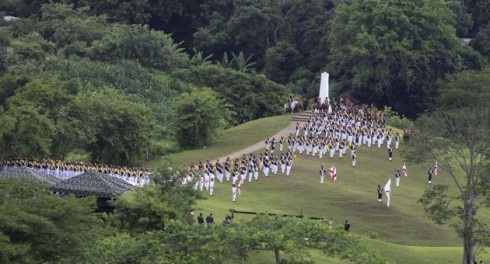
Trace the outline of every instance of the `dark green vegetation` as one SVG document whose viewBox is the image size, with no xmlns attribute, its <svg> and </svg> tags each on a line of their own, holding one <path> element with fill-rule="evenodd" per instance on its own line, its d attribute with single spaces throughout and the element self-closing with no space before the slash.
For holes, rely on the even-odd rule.
<svg viewBox="0 0 490 264">
<path fill-rule="evenodd" d="M 184 149 L 206 146 L 215 140 L 223 129 L 252 120 L 280 113 L 289 93 L 310 98 L 316 97 L 321 71 L 332 73 L 331 94 L 350 96 L 354 101 L 390 106 L 396 112 L 412 117 L 435 108 L 439 100 L 440 81 L 453 73 L 469 69 L 479 70 L 488 63 L 488 24 L 490 16 L 488 4 L 481 1 L 466 1 L 459 3 L 444 0 L 430 1 L 334 1 L 330 0 L 240 1 L 183 2 L 179 1 L 81 1 L 7 0 L 0 3 L 0 15 L 19 16 L 18 20 L 0 22 L 0 89 L 1 122 L 8 124 L 0 130 L 1 157 L 50 157 L 58 159 L 77 156 L 91 161 L 138 165 L 147 160 Z M 474 38 L 469 46 L 462 45 L 457 37 Z M 199 103 L 192 99 L 206 94 Z M 33 96 L 42 91 L 45 95 Z M 12 120 L 22 120 L 13 125 Z"/>
<path fill-rule="evenodd" d="M 295 218 L 270 217 L 265 215 L 259 215 L 249 221 L 233 221 L 222 225 L 217 218 L 215 224 L 198 225 L 191 211 L 198 199 L 202 199 L 201 195 L 189 186 L 182 186 L 179 178 L 170 176 L 173 171 L 167 170 L 156 174 L 157 184 L 141 188 L 120 197 L 113 204 L 116 210 L 111 214 L 95 214 L 95 197 L 77 198 L 71 195 L 63 197 L 53 196 L 46 187 L 20 179 L 0 179 L 0 259 L 2 263 L 201 263 L 218 263 L 246 261 L 253 252 L 262 251 L 274 254 L 278 264 L 282 259 L 299 263 L 308 263 L 310 249 L 315 249 L 327 256 L 366 263 L 383 263 L 380 258 L 365 248 L 357 238 L 346 233 L 341 226 Z"/>
<path fill-rule="evenodd" d="M 415 153 L 436 154 L 442 168 L 450 174 L 459 193 L 447 192 L 452 188 L 435 186 L 419 200 L 432 219 L 439 223 L 449 221 L 464 239 L 464 263 L 470 263 L 474 249 L 488 244 L 489 230 L 477 212 L 488 203 L 488 99 L 488 62 L 490 58 L 490 3 L 478 0 L 451 1 L 341 0 L 224 1 L 70 0 L 6 0 L 0 2 L 0 15 L 19 16 L 18 20 L 0 23 L 0 160 L 13 157 L 70 159 L 74 157 L 94 162 L 139 165 L 143 162 L 185 149 L 207 146 L 219 139 L 222 129 L 281 112 L 288 94 L 312 98 L 317 96 L 320 72 L 331 72 L 331 96 L 347 95 L 355 101 L 390 107 L 395 111 L 411 118 L 422 116 L 415 126 L 420 126 L 419 141 L 430 148 Z M 132 230 L 140 227 L 183 231 L 181 224 L 161 223 L 170 219 L 178 221 L 183 207 L 161 206 L 142 194 L 133 201 L 149 208 L 150 217 L 137 210 L 135 222 L 126 222 L 116 216 L 110 221 L 114 226 L 131 234 L 122 233 L 105 239 L 97 249 L 114 252 L 119 244 L 127 244 L 129 253 L 144 252 L 139 255 L 120 253 L 124 258 L 114 262 L 130 262 L 141 257 L 147 262 L 180 261 L 165 254 L 180 250 L 170 247 L 157 254 L 143 241 L 167 241 L 167 233 L 135 235 Z M 73 251 L 62 249 L 65 244 L 56 242 L 52 253 L 19 232 L 56 232 L 8 220 L 5 234 L 27 238 L 19 241 L 1 238 L 3 245 L 2 261 L 25 262 L 36 259 L 58 262 L 73 255 L 82 255 L 85 245 L 76 241 Z M 21 210 L 44 218 L 47 225 L 64 228 L 57 217 L 25 207 L 19 200 L 12 202 Z M 119 202 L 120 210 L 130 214 L 135 204 Z M 213 262 L 225 260 L 218 246 Z M 159 200 L 166 195 L 153 189 Z M 459 38 L 472 39 L 467 46 Z M 410 156 L 416 160 L 426 156 Z M 288 252 L 294 260 L 296 252 Z"/>
</svg>

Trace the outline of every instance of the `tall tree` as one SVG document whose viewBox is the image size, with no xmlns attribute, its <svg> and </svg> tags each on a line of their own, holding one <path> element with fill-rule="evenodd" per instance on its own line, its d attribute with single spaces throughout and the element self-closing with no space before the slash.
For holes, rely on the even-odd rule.
<svg viewBox="0 0 490 264">
<path fill-rule="evenodd" d="M 87 150 L 91 152 L 92 160 L 99 163 L 126 164 L 137 164 L 144 158 L 144 153 L 150 143 L 153 121 L 148 110 L 143 104 L 134 102 L 130 96 L 125 95 L 114 89 L 105 88 L 99 91 L 77 97 L 75 103 L 77 108 L 81 112 L 85 110 L 87 114 L 81 119 L 84 125 L 90 129 L 93 134 L 94 140 L 87 142 Z"/>
<path fill-rule="evenodd" d="M 488 234 L 489 226 L 485 223 L 478 220 L 478 206 L 483 205 L 490 206 L 484 201 L 490 190 L 490 172 L 489 168 L 490 138 L 490 106 L 488 102 L 490 98 L 490 69 L 480 72 L 463 72 L 448 79 L 442 88 L 441 106 L 435 111 L 424 115 L 417 122 L 416 147 L 407 153 L 409 158 L 418 162 L 438 160 L 438 167 L 444 170 L 454 183 L 457 193 L 455 194 L 448 191 L 448 186 L 436 185 L 426 191 L 419 201 L 423 206 L 429 217 L 437 223 L 442 224 L 455 217 L 460 218 L 454 226 L 463 239 L 463 264 L 472 264 L 475 256 L 475 248 L 488 245 Z"/>
<path fill-rule="evenodd" d="M 348 4 L 342 4 L 337 7 L 335 17 L 332 21 L 329 36 L 331 51 L 328 68 L 333 72 L 333 77 L 343 83 L 344 91 L 353 95 L 356 99 L 368 102 L 374 102 L 379 105 L 390 105 L 398 112 L 412 117 L 431 107 L 435 103 L 438 96 L 438 80 L 457 69 L 460 59 L 458 54 L 460 46 L 455 34 L 455 19 L 447 1 L 441 0 L 430 1 L 422 0 L 409 1 L 387 0 L 355 0 Z"/>
<path fill-rule="evenodd" d="M 182 93 L 176 104 L 176 114 L 177 116 L 176 125 L 179 137 L 179 141 L 182 147 L 187 148 L 206 146 L 211 143 L 226 125 L 226 122 L 229 112 L 223 100 L 218 99 L 216 93 L 212 90 L 208 88 L 200 90 L 195 90 L 190 93 Z"/>
<path fill-rule="evenodd" d="M 266 50 L 264 71 L 267 77 L 273 81 L 283 84 L 288 83 L 289 77 L 297 67 L 299 63 L 300 55 L 298 51 L 290 44 L 284 41 L 281 41 L 276 45 Z"/>
</svg>

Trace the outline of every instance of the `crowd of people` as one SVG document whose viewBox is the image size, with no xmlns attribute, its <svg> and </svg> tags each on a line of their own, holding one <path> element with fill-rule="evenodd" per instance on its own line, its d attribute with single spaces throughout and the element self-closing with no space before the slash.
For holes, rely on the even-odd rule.
<svg viewBox="0 0 490 264">
<path fill-rule="evenodd" d="M 100 164 L 96 164 L 80 162 L 70 162 L 58 160 L 46 159 L 39 160 L 33 159 L 13 159 L 11 160 L 4 160 L 1 167 L 3 173 L 8 173 L 9 171 L 19 167 L 26 167 L 35 169 L 38 172 L 42 174 L 47 175 L 64 180 L 74 177 L 87 172 L 95 172 L 104 174 L 124 180 L 134 186 L 143 186 L 150 183 L 150 173 L 146 168 L 140 167 L 134 167 Z"/>
<path fill-rule="evenodd" d="M 213 162 L 208 161 L 190 164 L 187 176 L 183 180 L 183 184 L 193 184 L 194 189 L 208 193 L 212 196 L 214 192 L 214 186 L 216 182 L 228 182 L 231 186 L 231 198 L 234 203 L 246 182 L 258 181 L 262 177 L 267 177 L 271 174 L 280 174 L 291 175 L 293 160 L 296 155 L 305 155 L 321 159 L 325 157 L 342 159 L 345 157 L 350 158 L 352 166 L 356 167 L 357 157 L 356 149 L 360 146 L 383 148 L 387 153 L 388 160 L 392 160 L 394 149 L 399 149 L 400 134 L 385 126 L 383 114 L 376 109 L 367 105 L 355 105 L 349 104 L 337 104 L 334 111 L 329 112 L 321 110 L 312 115 L 304 122 L 297 122 L 294 132 L 278 139 L 272 138 L 267 138 L 264 143 L 264 150 L 257 155 L 251 153 L 243 154 L 241 158 L 231 159 L 227 157 L 223 163 L 218 159 Z M 326 171 L 323 166 L 320 170 L 320 182 L 323 183 Z M 347 157 L 347 150 L 351 151 Z"/>
</svg>

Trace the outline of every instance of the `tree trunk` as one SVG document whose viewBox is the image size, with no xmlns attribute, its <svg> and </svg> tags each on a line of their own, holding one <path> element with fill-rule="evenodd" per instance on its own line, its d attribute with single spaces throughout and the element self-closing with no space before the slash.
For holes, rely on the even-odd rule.
<svg viewBox="0 0 490 264">
<path fill-rule="evenodd" d="M 280 252 L 279 249 L 276 249 L 274 250 L 275 254 L 276 264 L 280 264 L 281 262 Z"/>
<path fill-rule="evenodd" d="M 473 197 L 465 197 L 464 202 L 464 206 L 463 229 L 463 243 L 464 247 L 463 256 L 463 264 L 473 264 L 474 253 L 473 240 L 473 215 L 474 211 L 473 204 Z"/>
</svg>

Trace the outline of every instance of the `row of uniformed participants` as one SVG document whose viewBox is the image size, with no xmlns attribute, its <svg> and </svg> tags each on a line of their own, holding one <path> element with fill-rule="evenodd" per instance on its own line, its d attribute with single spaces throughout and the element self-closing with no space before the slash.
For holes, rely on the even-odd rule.
<svg viewBox="0 0 490 264">
<path fill-rule="evenodd" d="M 61 180 L 66 180 L 87 172 L 96 172 L 112 176 L 118 178 L 127 182 L 134 186 L 139 186 L 141 187 L 150 183 L 150 172 L 145 168 L 99 164 L 95 164 L 80 162 L 69 162 L 57 160 L 45 159 L 41 160 L 29 159 L 14 159 L 10 160 L 4 160 L 2 164 L 2 174 L 11 174 L 21 167 L 31 168 L 40 174 L 52 176 Z"/>
<path fill-rule="evenodd" d="M 298 154 L 304 154 L 321 159 L 326 156 L 332 159 L 337 156 L 341 159 L 346 155 L 347 149 L 350 149 L 350 159 L 354 168 L 356 166 L 357 158 L 356 149 L 363 144 L 369 147 L 374 146 L 380 149 L 384 145 L 388 151 L 388 159 L 392 161 L 393 147 L 399 149 L 400 134 L 385 126 L 381 113 L 375 109 L 365 105 L 363 106 L 355 106 L 343 109 L 338 109 L 330 114 L 321 112 L 309 117 L 307 121 L 302 124 L 298 121 L 294 132 L 286 137 L 282 137 L 278 140 L 269 137 L 265 141 L 265 150 L 257 157 L 251 153 L 242 155 L 241 159 L 231 160 L 228 156 L 222 164 L 219 159 L 214 162 L 207 161 L 204 163 L 200 160 L 198 164 L 190 163 L 188 176 L 183 179 L 183 184 L 193 182 L 195 190 L 206 191 L 213 195 L 215 181 L 232 183 L 232 200 L 236 201 L 236 194 L 240 193 L 242 185 L 246 182 L 258 181 L 261 175 L 268 177 L 270 173 L 275 174 L 281 173 L 290 176 L 294 157 Z"/>
<path fill-rule="evenodd" d="M 291 173 L 293 157 L 291 151 L 276 156 L 267 150 L 263 153 L 260 153 L 258 157 L 251 153 L 247 155 L 243 154 L 241 159 L 237 158 L 233 160 L 227 157 L 223 164 L 218 159 L 214 162 L 207 161 L 204 163 L 200 160 L 198 164 L 191 163 L 187 175 L 183 180 L 183 184 L 194 182 L 194 189 L 202 191 L 204 190 L 209 191 L 209 195 L 213 195 L 214 189 L 214 185 L 216 181 L 223 182 L 223 181 L 230 182 L 235 186 L 244 184 L 246 182 L 258 181 L 260 173 L 267 178 L 271 174 L 277 175 L 279 172 L 287 176 Z"/>
</svg>

